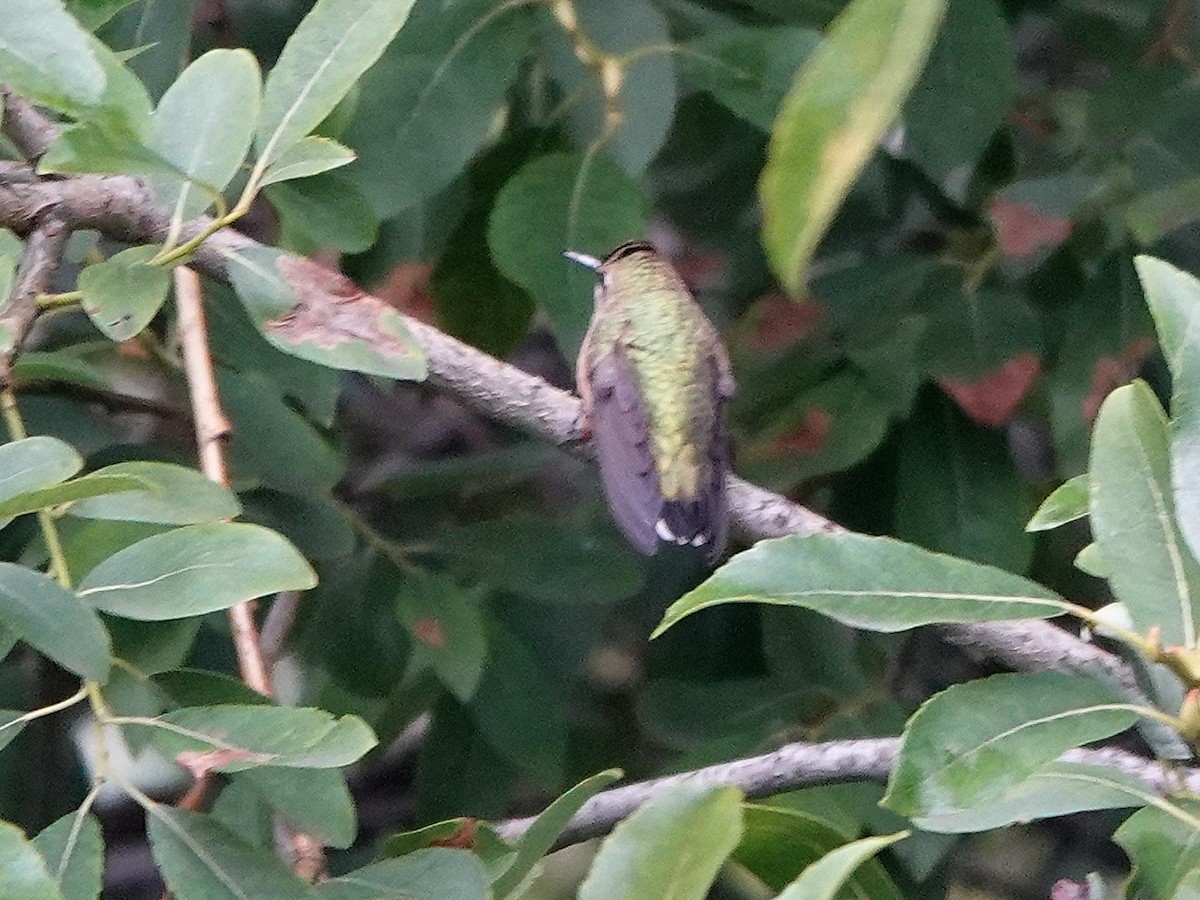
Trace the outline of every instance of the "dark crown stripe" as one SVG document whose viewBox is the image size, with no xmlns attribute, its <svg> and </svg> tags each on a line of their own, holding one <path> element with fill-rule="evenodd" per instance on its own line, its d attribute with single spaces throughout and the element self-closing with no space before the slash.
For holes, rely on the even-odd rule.
<svg viewBox="0 0 1200 900">
<path fill-rule="evenodd" d="M 610 263 L 639 252 L 644 252 L 655 253 L 656 251 L 652 244 L 643 240 L 635 240 L 621 244 L 610 252 L 604 260 L 604 263 Z"/>
</svg>

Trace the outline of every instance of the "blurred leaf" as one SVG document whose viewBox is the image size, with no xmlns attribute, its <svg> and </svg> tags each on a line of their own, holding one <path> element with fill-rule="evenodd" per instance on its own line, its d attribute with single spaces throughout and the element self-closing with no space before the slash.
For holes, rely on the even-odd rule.
<svg viewBox="0 0 1200 900">
<path fill-rule="evenodd" d="M 25 722 L 21 720 L 27 714 L 21 711 L 0 709 L 0 750 L 4 749 L 23 731 Z M 14 634 L 5 634 L 5 642 L 14 644 L 20 639 Z"/>
<path fill-rule="evenodd" d="M 1044 500 L 1026 526 L 1026 530 L 1032 532 L 1052 529 L 1084 517 L 1088 515 L 1090 492 L 1089 476 L 1085 473 L 1069 479 L 1060 485 Z"/>
<path fill-rule="evenodd" d="M 137 0 L 67 0 L 66 6 L 70 13 L 87 29 L 93 31 L 110 19 L 124 7 L 129 5 Z"/>
<path fill-rule="evenodd" d="M 160 201 L 176 221 L 181 222 L 192 218 L 207 210 L 237 172 L 246 158 L 254 132 L 260 101 L 261 78 L 256 60 L 247 50 L 209 50 L 190 64 L 162 97 L 154 114 L 148 145 L 188 177 L 188 181 L 153 180 L 153 185 Z"/>
<path fill-rule="evenodd" d="M 547 603 L 561 604 L 613 602 L 635 594 L 643 582 L 641 567 L 616 535 L 579 532 L 545 518 L 516 516 L 502 520 L 473 523 L 438 533 L 437 553 L 448 558 L 452 570 L 511 592 Z"/>
<path fill-rule="evenodd" d="M 913 817 L 913 824 L 926 831 L 956 833 L 985 831 L 1013 824 L 1067 815 L 1083 811 L 1141 806 L 1150 788 L 1142 780 L 1111 767 L 1052 761 L 1024 781 L 1020 782 L 999 797 L 969 808 Z"/>
<path fill-rule="evenodd" d="M 357 830 L 355 807 L 343 774 L 332 768 L 306 768 L 299 770 L 272 767 L 251 769 L 236 774 L 233 781 L 247 783 L 258 797 L 295 827 L 318 839 L 327 846 L 344 849 L 354 842 Z"/>
<path fill-rule="evenodd" d="M 99 103 L 105 86 L 105 73 L 93 52 L 89 37 L 57 0 L 6 0 L 5 14 L 0 20 L 0 81 L 29 100 L 57 109 L 70 109 Z"/>
<path fill-rule="evenodd" d="M 1200 217 L 1200 177 L 1188 176 L 1165 187 L 1140 194 L 1130 202 L 1125 211 L 1125 220 L 1135 239 L 1144 246 L 1151 245 L 1166 235 Z"/>
<path fill-rule="evenodd" d="M 350 253 L 361 252 L 369 248 L 376 240 L 379 222 L 367 199 L 349 179 L 340 173 L 321 173 L 296 182 L 276 184 L 267 189 L 267 195 L 280 217 L 284 244 L 301 252 L 310 252 L 327 247 Z"/>
<path fill-rule="evenodd" d="M 806 266 L 848 190 L 872 154 L 876 144 L 895 118 L 923 65 L 935 38 L 945 4 L 936 0 L 852 0 L 826 33 L 825 39 L 797 76 L 774 125 L 759 190 L 763 208 L 763 242 L 774 271 L 790 295 L 800 294 Z"/>
<path fill-rule="evenodd" d="M 288 493 L 268 489 L 244 493 L 242 497 L 247 506 L 242 519 L 279 532 L 296 546 L 306 558 L 316 561 L 337 559 L 349 556 L 356 549 L 355 535 L 342 513 L 332 500 L 318 493 Z"/>
<path fill-rule="evenodd" d="M 7 822 L 0 822 L 0 883 L 3 887 L 6 900 L 66 900 L 48 871 L 44 861 L 31 842 L 26 839 L 20 828 Z"/>
<path fill-rule="evenodd" d="M 312 896 L 312 887 L 294 875 L 272 850 L 254 847 L 207 815 L 153 803 L 147 810 L 147 830 L 152 852 L 169 889 L 179 900 L 245 900 L 249 898 L 303 898 Z"/>
<path fill-rule="evenodd" d="M 762 541 L 731 559 L 702 584 L 672 604 L 651 637 L 655 637 L 686 616 L 710 606 L 737 601 L 799 606 L 816 610 L 846 624 L 878 631 L 897 631 L 933 623 L 1006 620 L 1053 617 L 1067 610 L 1054 593 L 1028 580 L 994 568 L 937 554 L 888 538 L 844 533 L 786 537 Z"/>
<path fill-rule="evenodd" d="M 103 854 L 104 848 L 100 824 L 95 816 L 82 810 L 77 810 L 65 815 L 41 831 L 33 840 L 34 846 L 44 859 L 50 876 L 59 886 L 65 900 L 94 900 L 99 897 L 102 885 Z"/>
<path fill-rule="evenodd" d="M 266 171 L 259 185 L 264 186 L 289 180 L 308 177 L 349 164 L 356 158 L 356 154 L 348 148 L 329 138 L 318 136 L 307 136 L 281 153 Z"/>
<path fill-rule="evenodd" d="M 173 619 L 225 609 L 238 603 L 283 590 L 304 590 L 316 584 L 316 577 L 307 563 L 283 537 L 257 526 L 239 523 L 214 523 L 187 526 L 145 539 L 102 561 L 79 584 L 79 595 L 99 609 L 122 617 L 146 620 Z"/>
<path fill-rule="evenodd" d="M 735 848 L 742 832 L 741 794 L 736 788 L 697 784 L 681 784 L 662 790 L 616 827 L 601 844 L 578 894 L 579 900 L 653 900 L 659 898 L 674 900 L 704 900 L 721 865 Z"/>
<path fill-rule="evenodd" d="M 769 131 L 798 68 L 808 59 L 820 42 L 820 35 L 812 30 L 780 27 L 766 28 L 732 27 L 715 29 L 686 45 L 677 60 L 681 73 L 687 80 L 708 92 L 720 103 L 742 118 L 765 131 Z"/>
<path fill-rule="evenodd" d="M 974 807 L 999 798 L 1066 750 L 1119 733 L 1134 725 L 1138 715 L 1109 688 L 1085 677 L 1054 672 L 1003 674 L 953 686 L 927 701 L 909 721 L 883 804 L 902 815 L 935 816 Z"/>
<path fill-rule="evenodd" d="M 413 4 L 411 0 L 319 0 L 292 34 L 266 80 L 261 114 L 255 142 L 261 167 L 274 163 L 283 152 L 289 150 L 326 118 L 359 77 L 376 61 L 404 23 Z"/>
<path fill-rule="evenodd" d="M 90 474 L 50 487 L 22 493 L 0 502 L 0 517 L 5 519 L 26 513 L 96 497 L 135 490 L 146 485 L 140 479 L 127 475 L 108 475 Z"/>
<path fill-rule="evenodd" d="M 113 643 L 113 655 L 132 665 L 141 675 L 152 676 L 181 666 L 193 646 L 201 625 L 200 618 L 179 619 L 162 622 L 144 622 L 108 616 L 105 623 Z"/>
<path fill-rule="evenodd" d="M 517 856 L 510 866 L 494 879 L 492 887 L 495 896 L 500 900 L 509 896 L 521 896 L 525 884 L 537 874 L 539 861 L 550 851 L 562 830 L 588 800 L 620 779 L 623 774 L 620 769 L 611 769 L 592 776 L 576 785 L 553 801 L 516 840 Z"/>
<path fill-rule="evenodd" d="M 1022 527 L 1028 515 L 1028 501 L 1003 435 L 986 431 L 963 419 L 945 399 L 935 398 L 922 408 L 924 414 L 910 419 L 902 432 L 897 469 L 897 494 L 895 504 L 895 532 L 897 537 L 930 549 L 1019 573 L 1027 571 L 1033 555 L 1033 540 Z"/>
<path fill-rule="evenodd" d="M 55 438 L 44 436 L 36 436 L 0 444 L 0 500 L 7 500 L 20 494 L 53 486 L 68 479 L 83 467 L 83 460 L 71 446 Z"/>
<path fill-rule="evenodd" d="M 1038 350 L 1040 337 L 1037 322 L 1032 309 L 1024 297 L 1012 291 L 989 288 L 966 290 L 958 276 L 943 271 L 942 277 L 932 279 L 928 284 L 932 308 L 922 348 L 925 366 L 931 373 L 948 378 L 969 381 L 995 374 L 998 368 L 1029 352 Z"/>
<path fill-rule="evenodd" d="M 743 837 L 732 858 L 745 867 L 774 891 L 782 890 L 807 868 L 847 841 L 846 837 L 830 824 L 819 818 L 789 809 L 749 803 L 744 806 L 745 825 Z M 873 861 L 863 863 L 851 879 L 849 888 L 855 896 L 868 897 L 872 900 L 900 900 L 901 895 L 881 865 Z"/>
<path fill-rule="evenodd" d="M 162 725 L 136 724 L 123 727 L 145 729 L 152 743 L 170 759 L 185 753 L 205 763 L 206 768 L 223 772 L 237 772 L 261 766 L 313 769 L 340 768 L 356 761 L 376 744 L 374 735 L 362 720 L 352 715 L 338 719 L 321 709 L 235 704 L 185 708 L 166 713 L 156 719 Z"/>
<path fill-rule="evenodd" d="M 85 603 L 48 576 L 12 563 L 0 562 L 0 624 L 60 665 L 90 681 L 104 682 L 110 667 L 110 643 L 108 635 L 95 612 Z"/>
<path fill-rule="evenodd" d="M 1164 646 L 1197 646 L 1197 612 L 1200 608 L 1200 569 L 1178 530 L 1171 484 L 1169 436 L 1166 417 L 1151 389 L 1143 382 L 1138 381 L 1112 391 L 1102 406 L 1094 427 L 1090 482 L 1090 525 L 1108 567 L 1113 590 L 1129 611 L 1134 629 L 1145 634 L 1150 628 L 1159 628 Z"/>
<path fill-rule="evenodd" d="M 1151 898 L 1174 898 L 1177 890 L 1189 872 L 1200 867 L 1200 843 L 1196 839 L 1200 829 L 1200 800 L 1183 798 L 1175 800 L 1162 800 L 1146 806 L 1129 817 L 1116 831 L 1113 838 L 1129 855 L 1135 868 L 1129 888 L 1131 896 Z"/>
<path fill-rule="evenodd" d="M 506 813 L 511 802 L 511 791 L 517 779 L 517 773 L 480 733 L 466 709 L 454 700 L 450 694 L 443 692 L 431 710 L 432 723 L 421 746 L 416 778 L 417 821 L 431 821 L 464 816 L 496 818 Z"/>
<path fill-rule="evenodd" d="M 406 900 L 443 900 L 448 897 L 464 900 L 486 900 L 490 896 L 487 874 L 478 858 L 468 851 L 448 848 L 432 848 L 417 851 L 404 857 L 386 860 L 354 870 L 343 876 L 324 882 L 313 893 L 321 900 L 377 900 L 382 897 L 402 897 Z"/>
<path fill-rule="evenodd" d="M 159 250 L 159 246 L 140 246 L 125 250 L 104 261 L 86 267 L 79 276 L 78 286 L 83 295 L 82 305 L 95 326 L 107 337 L 115 341 L 124 341 L 138 334 L 148 325 L 167 298 L 171 277 L 169 268 L 147 264 Z"/>
<path fill-rule="evenodd" d="M 910 832 L 904 831 L 885 836 L 864 838 L 830 852 L 819 861 L 811 865 L 779 895 L 778 900 L 832 900 L 863 862 L 869 859 L 888 846 L 909 836 Z"/>
<path fill-rule="evenodd" d="M 451 6 L 426 0 L 417 4 L 411 20 L 364 80 L 358 109 L 343 139 L 359 156 L 348 172 L 375 207 L 381 218 L 389 218 L 440 191 L 462 170 L 495 128 L 496 116 L 528 50 L 530 35 L 529 12 L 516 5 L 487 0 L 460 0 Z"/>
<path fill-rule="evenodd" d="M 103 37 L 111 46 L 128 49 L 129 69 L 143 83 L 154 98 L 159 98 L 179 76 L 189 59 L 193 22 L 198 0 L 173 0 L 169 3 L 145 2 L 123 9 L 103 30 Z"/>
<path fill-rule="evenodd" d="M 70 514 L 81 518 L 153 522 L 175 525 L 191 524 L 233 518 L 240 514 L 241 509 L 237 499 L 230 490 L 192 469 L 161 462 L 135 460 L 104 467 L 80 480 L 106 478 L 129 478 L 141 483 L 132 489 L 90 498 L 73 503 L 69 510 Z"/>
<path fill-rule="evenodd" d="M 468 592 L 445 577 L 411 575 L 403 580 L 395 599 L 397 615 L 414 640 L 415 658 L 430 666 L 443 684 L 464 703 L 473 696 L 482 674 L 488 651 L 479 591 Z"/>
<path fill-rule="evenodd" d="M 943 175 L 958 164 L 973 164 L 1004 120 L 1017 89 L 1016 57 L 1002 11 L 994 0 L 956 0 L 946 5 L 945 19 L 926 64 L 907 101 L 904 118 L 906 133 L 914 148 L 917 161 L 935 176 Z"/>
<path fill-rule="evenodd" d="M 1090 175 L 1067 172 L 1012 182 L 992 196 L 988 209 L 1000 251 L 1009 258 L 1027 262 L 1031 265 L 1039 263 L 1056 247 L 1066 241 L 1073 229 L 1073 221 L 1087 205 L 1097 200 L 1104 186 L 1098 178 Z"/>
<path fill-rule="evenodd" d="M 533 295 L 550 321 L 561 350 L 570 360 L 575 357 L 591 316 L 591 298 L 596 274 L 561 256 L 566 249 L 602 256 L 622 242 L 641 235 L 646 223 L 646 205 L 638 186 L 602 154 L 583 157 L 564 154 L 548 154 L 526 165 L 501 189 L 489 223 L 488 241 L 494 260 L 501 273 Z"/>
</svg>

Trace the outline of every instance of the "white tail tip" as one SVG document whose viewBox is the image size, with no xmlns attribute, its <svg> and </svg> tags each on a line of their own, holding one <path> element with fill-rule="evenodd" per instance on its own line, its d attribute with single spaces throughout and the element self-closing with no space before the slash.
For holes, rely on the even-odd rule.
<svg viewBox="0 0 1200 900">
<path fill-rule="evenodd" d="M 582 265 L 593 270 L 597 270 L 601 264 L 601 260 L 593 256 L 584 253 L 573 251 L 564 251 L 563 256 Z"/>
</svg>

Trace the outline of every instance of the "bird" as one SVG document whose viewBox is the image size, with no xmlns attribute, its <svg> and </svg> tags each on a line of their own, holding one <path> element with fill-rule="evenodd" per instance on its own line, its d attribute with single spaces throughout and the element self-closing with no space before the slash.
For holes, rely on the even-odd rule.
<svg viewBox="0 0 1200 900">
<path fill-rule="evenodd" d="M 735 394 L 735 383 L 726 349 L 717 333 L 672 265 L 646 240 L 634 240 L 621 244 L 601 258 L 570 250 L 564 256 L 593 270 L 597 276 L 592 317 L 580 350 L 576 369 L 577 389 L 582 402 L 580 431 L 592 441 L 608 505 L 621 532 L 638 552 L 654 556 L 664 543 L 700 548 L 711 566 L 719 560 L 728 538 L 726 479 L 730 466 L 729 439 L 725 421 L 726 407 Z"/>
</svg>

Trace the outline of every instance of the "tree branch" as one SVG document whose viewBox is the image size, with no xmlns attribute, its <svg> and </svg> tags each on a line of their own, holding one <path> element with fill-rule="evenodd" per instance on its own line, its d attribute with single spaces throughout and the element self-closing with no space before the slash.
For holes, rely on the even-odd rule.
<svg viewBox="0 0 1200 900">
<path fill-rule="evenodd" d="M 27 238 L 25 249 L 9 296 L 0 310 L 0 388 L 11 388 L 12 363 L 38 313 L 38 295 L 44 292 L 60 262 L 70 231 L 64 219 L 58 216 L 52 205 L 44 209 L 39 221 Z"/>
<path fill-rule="evenodd" d="M 771 753 L 614 788 L 597 794 L 585 803 L 565 827 L 551 849 L 558 849 L 609 833 L 621 821 L 649 799 L 668 788 L 684 783 L 727 785 L 739 788 L 751 800 L 805 787 L 860 781 L 886 782 L 900 748 L 900 738 L 871 738 L 813 743 L 791 743 Z M 1070 750 L 1059 759 L 1064 762 L 1097 765 L 1115 769 L 1143 781 L 1149 791 L 1160 794 L 1181 790 L 1200 791 L 1200 769 L 1167 769 L 1160 763 L 1115 748 Z M 495 825 L 500 836 L 510 841 L 520 837 L 533 823 L 536 817 L 505 820 Z"/>
</svg>

